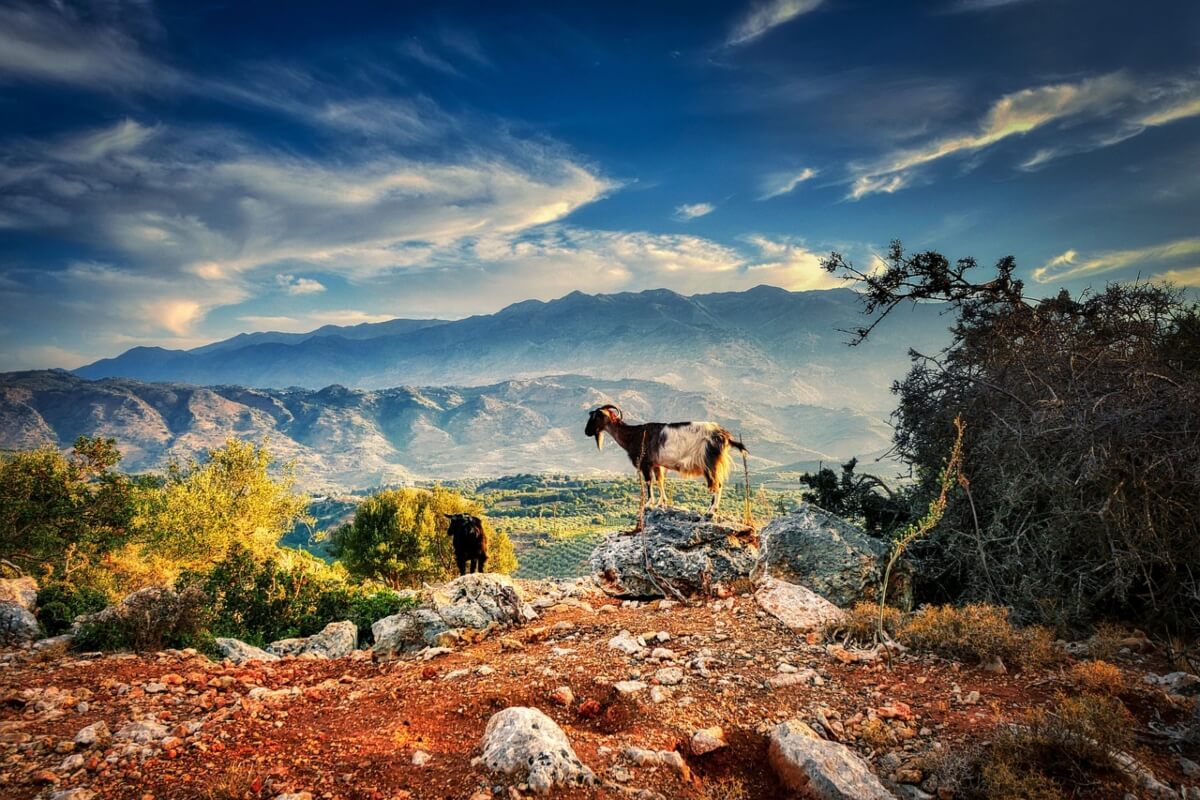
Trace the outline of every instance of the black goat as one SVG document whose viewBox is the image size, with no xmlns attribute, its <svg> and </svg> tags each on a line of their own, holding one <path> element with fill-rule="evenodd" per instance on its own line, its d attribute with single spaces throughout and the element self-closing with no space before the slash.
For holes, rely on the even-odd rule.
<svg viewBox="0 0 1200 800">
<path fill-rule="evenodd" d="M 460 575 L 472 572 L 483 572 L 487 559 L 487 536 L 481 520 L 474 515 L 463 513 L 446 515 L 449 521 L 448 534 L 452 539 L 457 567 Z"/>
</svg>

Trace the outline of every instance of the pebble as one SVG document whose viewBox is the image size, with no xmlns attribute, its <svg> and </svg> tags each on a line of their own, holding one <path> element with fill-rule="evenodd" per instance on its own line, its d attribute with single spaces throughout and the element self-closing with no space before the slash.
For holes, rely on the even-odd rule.
<svg viewBox="0 0 1200 800">
<path fill-rule="evenodd" d="M 666 667 L 656 671 L 654 675 L 654 680 L 661 685 L 672 686 L 682 683 L 684 679 L 684 672 L 678 667 Z"/>
<path fill-rule="evenodd" d="M 694 755 L 703 755 L 728 746 L 723 729 L 719 725 L 695 731 L 691 738 L 691 750 Z"/>
<path fill-rule="evenodd" d="M 431 756 L 428 752 L 421 750 L 416 750 L 412 753 L 411 760 L 412 766 L 423 767 L 431 760 Z"/>
</svg>

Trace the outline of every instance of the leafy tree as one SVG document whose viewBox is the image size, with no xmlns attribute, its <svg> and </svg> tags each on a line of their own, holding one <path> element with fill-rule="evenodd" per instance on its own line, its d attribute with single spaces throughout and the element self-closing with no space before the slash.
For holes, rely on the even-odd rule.
<svg viewBox="0 0 1200 800">
<path fill-rule="evenodd" d="M 26 571 L 35 571 L 71 579 L 79 571 L 93 565 L 104 554 L 134 539 L 134 519 L 146 483 L 114 471 L 121 457 L 114 440 L 80 436 L 69 456 L 50 446 L 29 451 L 0 454 L 0 557 Z"/>
<path fill-rule="evenodd" d="M 209 567 L 224 556 L 234 544 L 240 545 L 257 561 L 265 560 L 276 552 L 277 542 L 299 522 L 311 522 L 306 510 L 310 498 L 293 490 L 295 482 L 292 464 L 277 465 L 267 448 L 231 438 L 221 448 L 210 450 L 206 459 L 171 464 L 159 490 L 139 521 L 148 533 L 150 554 L 166 557 L 178 568 L 195 570 Z"/>
<path fill-rule="evenodd" d="M 964 477 L 951 495 L 940 527 L 912 552 L 922 564 L 926 597 L 1010 603 L 1021 616 L 1072 626 L 1105 614 L 1120 614 L 1164 625 L 1200 629 L 1200 311 L 1169 286 L 1143 283 L 1118 285 L 1075 297 L 1066 292 L 1041 300 L 1027 298 L 1011 257 L 1001 259 L 987 280 L 973 280 L 974 259 L 949 260 L 934 251 L 909 255 L 895 242 L 883 270 L 864 272 L 834 252 L 824 267 L 859 280 L 872 321 L 855 333 L 860 342 L 902 302 L 941 301 L 955 314 L 950 347 L 938 354 L 913 353 L 912 371 L 897 385 L 896 448 L 915 468 L 919 491 L 931 499 L 955 433 L 952 419 L 961 414 L 968 431 L 963 450 Z"/>
<path fill-rule="evenodd" d="M 857 459 L 853 458 L 842 466 L 840 477 L 831 468 L 822 468 L 816 473 L 805 473 L 799 476 L 799 481 L 811 489 L 802 495 L 803 499 L 839 516 L 860 520 L 867 532 L 888 534 L 899 525 L 912 519 L 910 499 L 905 492 L 895 492 L 881 479 L 871 474 L 855 473 Z"/>
<path fill-rule="evenodd" d="M 330 552 L 344 564 L 351 575 L 380 582 L 393 588 L 401 588 L 449 578 L 457 575 L 446 515 L 456 513 L 483 514 L 479 504 L 440 487 L 432 489 L 392 489 L 374 494 L 359 505 L 353 521 L 334 532 Z M 505 533 L 495 531 L 486 520 L 484 524 L 488 539 L 488 558 L 486 569 L 492 572 L 512 572 L 517 564 L 511 541 Z"/>
</svg>

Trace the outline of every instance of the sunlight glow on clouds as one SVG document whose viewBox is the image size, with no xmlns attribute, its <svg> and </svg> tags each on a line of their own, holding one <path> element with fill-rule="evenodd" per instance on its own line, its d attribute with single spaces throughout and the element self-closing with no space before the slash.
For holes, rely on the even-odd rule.
<svg viewBox="0 0 1200 800">
<path fill-rule="evenodd" d="M 1200 238 L 1188 238 L 1140 248 L 1105 252 L 1082 258 L 1076 250 L 1068 250 L 1033 271 L 1034 280 L 1042 284 L 1064 280 L 1105 274 L 1128 267 L 1158 265 L 1172 261 L 1200 256 Z M 1168 278 L 1183 285 L 1195 285 L 1189 282 L 1191 270 L 1176 271 L 1157 273 L 1156 278 Z"/>
<path fill-rule="evenodd" d="M 1026 170 L 1036 169 L 1060 156 L 1113 145 L 1140 133 L 1149 127 L 1166 124 L 1200 114 L 1200 82 L 1190 80 L 1158 85 L 1141 85 L 1123 73 L 1117 72 L 1073 83 L 1062 83 L 1021 90 L 1004 96 L 994 103 L 974 131 L 932 140 L 917 147 L 898 150 L 873 163 L 851 165 L 853 179 L 846 199 L 857 200 L 875 193 L 892 193 L 909 186 L 917 179 L 921 168 L 947 157 L 978 152 L 1011 137 L 1024 136 L 1053 123 L 1112 119 L 1112 123 L 1100 132 L 1079 133 L 1065 143 L 1041 148 L 1019 165 Z"/>
<path fill-rule="evenodd" d="M 276 283 L 290 295 L 296 296 L 303 295 L 317 294 L 325 291 L 325 286 L 318 281 L 313 279 L 286 274 L 277 274 Z"/>
</svg>

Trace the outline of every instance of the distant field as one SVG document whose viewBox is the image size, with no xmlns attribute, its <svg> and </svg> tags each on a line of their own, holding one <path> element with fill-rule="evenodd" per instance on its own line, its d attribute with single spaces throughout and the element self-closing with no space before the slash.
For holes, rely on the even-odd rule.
<svg viewBox="0 0 1200 800">
<path fill-rule="evenodd" d="M 520 565 L 515 575 L 522 578 L 567 577 L 586 574 L 589 555 L 604 534 L 633 527 L 641 495 L 636 478 L 585 478 L 553 474 L 542 475 L 522 474 L 490 480 L 445 481 L 440 484 L 480 502 L 492 527 L 511 536 Z M 302 548 L 328 558 L 321 534 L 349 521 L 364 493 L 319 499 L 309 510 L 318 520 L 311 530 L 301 526 L 284 538 L 283 544 Z M 751 484 L 751 512 L 759 524 L 794 507 L 800 497 L 799 483 L 774 478 L 768 482 Z M 701 481 L 669 480 L 669 490 L 674 504 L 698 510 L 706 508 L 710 498 Z M 744 508 L 744 487 L 731 481 L 725 492 L 721 510 L 739 516 Z"/>
</svg>

